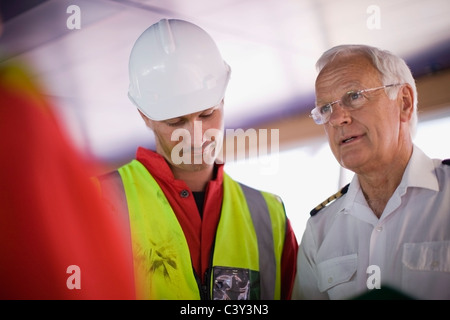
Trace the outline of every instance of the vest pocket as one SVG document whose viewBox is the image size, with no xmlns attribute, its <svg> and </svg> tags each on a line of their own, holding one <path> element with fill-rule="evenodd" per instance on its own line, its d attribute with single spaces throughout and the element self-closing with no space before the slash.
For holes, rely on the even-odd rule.
<svg viewBox="0 0 450 320">
<path fill-rule="evenodd" d="M 338 285 L 349 281 L 355 273 L 357 268 L 357 254 L 355 253 L 349 255 L 337 257 L 321 262 L 317 265 L 318 273 L 318 286 L 320 291 L 324 292 Z"/>
<path fill-rule="evenodd" d="M 259 272 L 247 269 L 215 266 L 213 269 L 213 300 L 250 300 L 259 299 L 260 293 L 260 281 Z"/>
</svg>

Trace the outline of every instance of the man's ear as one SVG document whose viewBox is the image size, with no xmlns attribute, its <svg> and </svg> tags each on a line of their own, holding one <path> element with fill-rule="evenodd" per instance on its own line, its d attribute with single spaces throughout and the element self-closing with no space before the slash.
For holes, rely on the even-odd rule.
<svg viewBox="0 0 450 320">
<path fill-rule="evenodd" d="M 145 115 L 138 109 L 139 114 L 140 114 L 144 121 L 147 127 L 148 127 L 153 130 L 153 124 L 151 119 L 150 119 Z"/>
<path fill-rule="evenodd" d="M 401 121 L 406 122 L 408 122 L 411 118 L 413 114 L 414 110 L 414 101 L 415 97 L 413 95 L 413 91 L 412 87 L 408 84 L 405 84 L 400 90 L 398 94 L 398 99 L 400 100 L 401 106 L 400 114 L 401 116 Z"/>
</svg>

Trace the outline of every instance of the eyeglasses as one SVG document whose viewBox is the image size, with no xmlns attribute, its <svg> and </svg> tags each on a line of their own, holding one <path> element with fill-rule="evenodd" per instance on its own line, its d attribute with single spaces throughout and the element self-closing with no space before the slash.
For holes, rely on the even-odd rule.
<svg viewBox="0 0 450 320">
<path fill-rule="evenodd" d="M 329 120 L 333 111 L 333 105 L 339 103 L 343 106 L 348 108 L 351 110 L 357 109 L 362 107 L 366 101 L 365 98 L 364 93 L 378 90 L 390 87 L 402 85 L 403 84 L 392 84 L 388 85 L 385 85 L 378 87 L 366 89 L 355 91 L 349 91 L 344 94 L 341 99 L 328 103 L 321 107 L 317 106 L 311 111 L 310 117 L 314 120 L 316 124 L 326 124 Z"/>
</svg>

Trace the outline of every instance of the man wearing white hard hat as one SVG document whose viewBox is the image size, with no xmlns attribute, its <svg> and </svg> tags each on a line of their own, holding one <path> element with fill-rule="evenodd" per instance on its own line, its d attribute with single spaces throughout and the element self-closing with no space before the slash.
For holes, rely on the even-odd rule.
<svg viewBox="0 0 450 320">
<path fill-rule="evenodd" d="M 125 212 L 129 226 L 135 272 L 137 299 L 230 299 L 253 300 L 290 299 L 296 268 L 297 242 L 280 198 L 270 193 L 257 190 L 234 181 L 223 171 L 223 164 L 215 161 L 223 139 L 224 97 L 231 70 L 223 59 L 213 39 L 201 28 L 189 22 L 175 19 L 163 19 L 146 29 L 134 44 L 129 61 L 130 84 L 128 95 L 147 125 L 155 134 L 155 151 L 139 147 L 135 159 L 117 170 L 98 178 L 102 192 L 114 202 L 116 211 Z"/>
</svg>

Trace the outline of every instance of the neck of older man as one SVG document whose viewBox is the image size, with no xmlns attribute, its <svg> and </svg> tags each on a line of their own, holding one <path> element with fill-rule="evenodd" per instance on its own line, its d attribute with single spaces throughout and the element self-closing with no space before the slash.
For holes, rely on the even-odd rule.
<svg viewBox="0 0 450 320">
<path fill-rule="evenodd" d="M 376 170 L 371 171 L 367 173 L 363 172 L 357 173 L 359 181 L 362 191 L 369 206 L 377 217 L 380 218 L 389 200 L 401 182 L 403 175 L 412 153 L 413 148 L 412 141 L 403 146 L 400 151 L 396 153 L 394 160 L 385 165 L 381 166 Z"/>
</svg>

